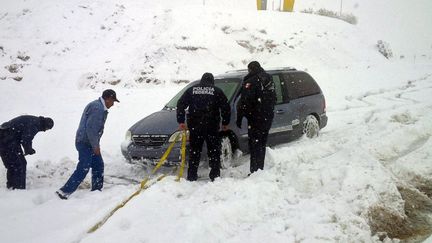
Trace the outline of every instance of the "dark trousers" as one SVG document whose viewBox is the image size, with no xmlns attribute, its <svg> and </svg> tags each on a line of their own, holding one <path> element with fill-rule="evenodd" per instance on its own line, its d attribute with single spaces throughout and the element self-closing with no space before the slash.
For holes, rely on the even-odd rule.
<svg viewBox="0 0 432 243">
<path fill-rule="evenodd" d="M 71 194 L 75 191 L 86 176 L 90 169 L 92 170 L 92 186 L 91 190 L 102 190 L 103 186 L 104 164 L 103 160 L 101 155 L 95 155 L 91 146 L 86 144 L 76 143 L 76 148 L 79 154 L 79 161 L 75 170 L 69 179 L 66 183 L 61 189 L 65 194 Z"/>
<path fill-rule="evenodd" d="M 26 189 L 26 167 L 27 163 L 24 156 L 20 143 L 15 141 L 11 141 L 11 142 L 0 144 L 0 155 L 4 165 L 7 170 L 7 180 L 6 185 L 8 189 Z"/>
<path fill-rule="evenodd" d="M 220 176 L 220 139 L 218 126 L 199 126 L 193 127 L 189 127 L 190 134 L 189 149 L 189 159 L 187 180 L 192 181 L 197 180 L 197 173 L 200 161 L 201 154 L 202 148 L 204 141 L 206 142 L 209 162 L 209 167 L 211 168 L 209 176 L 212 181 L 216 178 Z"/>
<path fill-rule="evenodd" d="M 264 170 L 264 163 L 266 151 L 266 145 L 269 132 L 272 123 L 272 119 L 269 119 L 265 121 L 260 121 L 248 120 L 248 138 L 249 138 L 248 142 L 250 153 L 250 172 L 253 173 L 259 169 Z"/>
</svg>

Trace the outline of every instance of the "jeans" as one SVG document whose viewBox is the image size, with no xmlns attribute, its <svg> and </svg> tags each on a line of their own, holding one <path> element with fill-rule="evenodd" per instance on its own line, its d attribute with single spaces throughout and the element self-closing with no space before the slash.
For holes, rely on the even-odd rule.
<svg viewBox="0 0 432 243">
<path fill-rule="evenodd" d="M 81 143 L 77 143 L 76 148 L 79 154 L 79 161 L 75 170 L 69 179 L 66 183 L 60 190 L 67 194 L 72 194 L 77 188 L 84 179 L 91 168 L 92 172 L 92 185 L 91 190 L 102 190 L 103 186 L 104 165 L 103 160 L 101 155 L 95 155 L 91 146 L 92 145 Z"/>
</svg>

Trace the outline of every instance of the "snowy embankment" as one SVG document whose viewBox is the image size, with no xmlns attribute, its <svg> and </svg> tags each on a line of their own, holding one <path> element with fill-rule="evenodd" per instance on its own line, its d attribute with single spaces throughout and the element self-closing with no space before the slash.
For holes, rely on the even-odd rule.
<svg viewBox="0 0 432 243">
<path fill-rule="evenodd" d="M 376 242 L 385 230 L 391 237 L 401 238 L 430 235 L 432 183 L 431 143 L 432 127 L 432 63 L 428 53 L 417 59 L 385 59 L 374 47 L 376 41 L 356 27 L 335 19 L 300 13 L 253 12 L 246 1 L 239 1 L 242 10 L 227 10 L 209 0 L 204 8 L 198 0 L 195 4 L 137 1 L 84 1 L 77 3 L 66 1 L 21 1 L 6 4 L 0 13 L 0 66 L 9 66 L 0 70 L 1 103 L 0 122 L 21 114 L 52 116 L 56 123 L 53 130 L 37 135 L 34 144 L 37 154 L 28 158 L 28 191 L 9 191 L 0 186 L 0 233 L 2 242 L 313 242 Z M 125 132 L 133 123 L 159 109 L 185 84 L 180 81 L 198 79 L 204 71 L 218 73 L 233 69 L 242 69 L 249 61 L 257 59 L 266 67 L 292 66 L 308 70 L 318 82 L 326 95 L 329 123 L 316 140 L 301 139 L 292 143 L 268 149 L 265 170 L 248 177 L 248 155 L 237 159 L 238 166 L 222 171 L 222 178 L 213 183 L 203 180 L 195 183 L 174 181 L 174 177 L 168 177 L 145 191 L 116 213 L 101 229 L 90 235 L 84 232 L 135 190 L 138 182 L 146 176 L 147 170 L 126 163 L 118 150 Z M 66 180 L 74 168 L 77 156 L 74 146 L 74 135 L 83 107 L 107 87 L 115 88 L 121 102 L 111 109 L 102 140 L 102 151 L 106 163 L 105 190 L 101 193 L 88 193 L 88 181 L 67 201 L 60 200 L 53 194 Z M 0 185 L 5 185 L 5 173 L 0 167 Z M 203 168 L 200 173 L 206 179 L 208 171 Z M 9 72 L 14 63 L 17 72 Z M 20 83 L 11 78 L 22 77 Z"/>
</svg>

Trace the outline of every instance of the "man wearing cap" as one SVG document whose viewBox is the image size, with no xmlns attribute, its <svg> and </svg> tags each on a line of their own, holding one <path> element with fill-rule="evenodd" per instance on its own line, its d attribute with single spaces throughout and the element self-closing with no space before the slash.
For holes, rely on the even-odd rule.
<svg viewBox="0 0 432 243">
<path fill-rule="evenodd" d="M 79 161 L 75 170 L 64 186 L 55 193 L 62 199 L 67 199 L 77 188 L 86 176 L 90 169 L 92 170 L 92 181 L 91 190 L 93 191 L 97 190 L 102 191 L 103 186 L 104 163 L 101 155 L 100 144 L 100 139 L 103 133 L 105 123 L 108 113 L 108 109 L 113 106 L 115 101 L 118 102 L 115 91 L 108 89 L 103 92 L 102 97 L 93 101 L 86 106 L 82 115 L 76 135 L 75 145 L 79 155 Z"/>
<path fill-rule="evenodd" d="M 53 120 L 50 118 L 40 116 L 22 115 L 0 125 L 0 156 L 7 170 L 7 180 L 6 185 L 8 189 L 26 189 L 26 168 L 27 162 L 24 156 L 33 154 L 37 151 L 33 150 L 32 141 L 35 135 L 39 132 L 48 130 L 52 128 L 54 124 Z"/>
</svg>

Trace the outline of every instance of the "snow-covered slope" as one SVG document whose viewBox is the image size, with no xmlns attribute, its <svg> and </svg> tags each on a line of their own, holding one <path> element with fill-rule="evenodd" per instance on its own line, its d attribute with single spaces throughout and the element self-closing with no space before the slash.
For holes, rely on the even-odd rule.
<svg viewBox="0 0 432 243">
<path fill-rule="evenodd" d="M 204 71 L 221 72 L 232 69 L 242 69 L 250 60 L 259 59 L 265 66 L 294 66 L 302 69 L 315 67 L 330 68 L 345 66 L 346 63 L 373 63 L 382 61 L 383 57 L 377 52 L 371 43 L 364 39 L 354 26 L 336 19 L 298 13 L 264 12 L 248 11 L 238 8 L 212 8 L 208 5 L 178 4 L 174 5 L 167 3 L 154 6 L 146 1 L 103 2 L 99 1 L 78 3 L 67 1 L 38 3 L 30 1 L 22 4 L 10 3 L 3 10 L 1 37 L 6 41 L 3 45 L 4 55 L 1 62 L 2 66 L 14 64 L 22 65 L 16 74 L 11 74 L 5 68 L 1 70 L 0 77 L 23 77 L 26 82 L 33 80 L 32 74 L 37 73 L 41 76 L 52 78 L 63 87 L 65 82 L 82 87 L 92 87 L 97 83 L 104 82 L 124 87 L 133 86 L 149 82 L 166 82 L 197 79 Z M 20 54 L 31 58 L 25 62 L 15 57 Z"/>
<path fill-rule="evenodd" d="M 376 41 L 381 40 L 388 42 L 396 58 L 406 58 L 411 60 L 428 58 L 430 60 L 432 56 L 432 31 L 430 27 L 432 23 L 432 3 L 427 0 L 405 1 L 383 0 L 377 1 L 339 0 L 328 0 L 324 1 L 314 0 L 302 0 L 295 3 L 295 11 L 300 11 L 309 9 L 318 10 L 321 8 L 344 14 L 353 14 L 358 19 L 357 27 L 372 40 Z"/>
<path fill-rule="evenodd" d="M 28 157 L 28 191 L 9 191 L 5 189 L 5 170 L 0 168 L 0 242 L 316 242 L 376 242 L 386 234 L 376 232 L 386 231 L 390 237 L 410 238 L 430 234 L 432 182 L 431 144 L 432 126 L 432 56 L 427 43 L 431 43 L 430 12 L 431 3 L 421 0 L 408 9 L 403 1 L 361 1 L 344 1 L 344 9 L 349 7 L 360 21 L 356 26 L 333 18 L 301 13 L 302 9 L 326 7 L 337 12 L 340 1 L 297 1 L 294 13 L 255 12 L 255 1 L 204 0 L 152 1 L 143 0 L 99 1 L 18 0 L 2 2 L 0 13 L 0 122 L 22 114 L 52 116 L 55 121 L 54 129 L 36 136 L 34 143 L 37 154 Z M 248 177 L 248 155 L 238 158 L 236 167 L 223 170 L 221 179 L 211 183 L 206 180 L 208 171 L 204 168 L 199 172 L 204 180 L 194 183 L 182 181 L 178 183 L 170 176 L 145 191 L 120 210 L 99 230 L 90 235 L 84 232 L 135 190 L 138 183 L 149 172 L 140 167 L 127 164 L 120 154 L 120 146 L 125 132 L 133 123 L 159 109 L 185 84 L 180 81 L 198 79 L 204 71 L 218 73 L 233 69 L 243 69 L 250 60 L 259 60 L 265 68 L 291 66 L 308 71 L 319 83 L 326 97 L 329 123 L 316 140 L 301 139 L 292 143 L 268 149 L 265 170 Z M 105 161 L 105 190 L 101 193 L 88 193 L 88 181 L 67 201 L 60 200 L 53 194 L 66 180 L 76 165 L 77 155 L 74 146 L 74 136 L 83 107 L 108 87 L 115 89 L 121 102 L 111 109 L 102 140 L 102 150 Z M 375 46 L 378 39 L 388 41 L 396 55 L 393 59 L 384 59 Z M 403 28 L 382 28 L 387 22 L 408 24 Z"/>
</svg>

